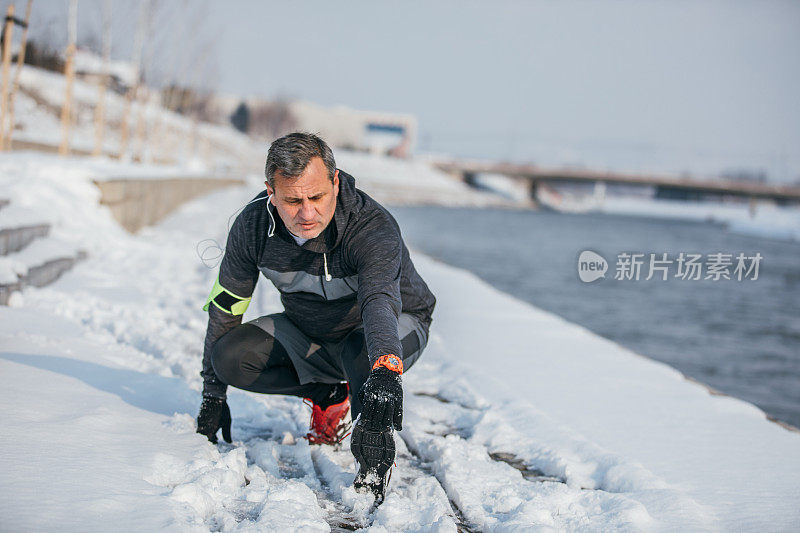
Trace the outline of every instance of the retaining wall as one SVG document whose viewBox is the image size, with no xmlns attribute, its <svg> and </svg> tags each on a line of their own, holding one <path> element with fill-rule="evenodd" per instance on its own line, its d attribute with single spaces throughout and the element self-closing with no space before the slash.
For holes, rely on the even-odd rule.
<svg viewBox="0 0 800 533">
<path fill-rule="evenodd" d="M 101 192 L 101 204 L 109 207 L 116 220 L 127 230 L 133 233 L 145 226 L 157 223 L 185 202 L 220 188 L 244 184 L 244 180 L 233 178 L 205 177 L 195 177 L 191 178 L 137 179 L 127 178 L 95 181 Z"/>
</svg>

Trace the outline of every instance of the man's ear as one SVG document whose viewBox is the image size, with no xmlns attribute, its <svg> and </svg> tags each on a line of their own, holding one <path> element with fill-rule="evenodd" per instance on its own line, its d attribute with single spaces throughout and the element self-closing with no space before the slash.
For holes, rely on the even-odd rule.
<svg viewBox="0 0 800 533">
<path fill-rule="evenodd" d="M 269 196 L 275 195 L 274 194 L 274 189 L 270 186 L 268 182 L 265 181 L 266 188 Z M 272 203 L 272 200 L 271 201 Z"/>
<path fill-rule="evenodd" d="M 336 169 L 334 175 L 333 183 L 334 187 L 334 196 L 338 196 L 339 190 L 339 171 L 340 170 Z"/>
</svg>

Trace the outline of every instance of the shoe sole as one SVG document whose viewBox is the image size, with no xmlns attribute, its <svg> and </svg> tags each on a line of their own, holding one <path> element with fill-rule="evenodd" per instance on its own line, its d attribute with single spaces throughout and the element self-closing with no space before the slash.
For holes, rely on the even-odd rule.
<svg viewBox="0 0 800 533">
<path fill-rule="evenodd" d="M 374 494 L 376 499 L 376 504 L 383 501 L 386 485 L 387 474 L 394 462 L 395 454 L 395 447 L 392 428 L 381 430 L 369 430 L 359 421 L 353 429 L 351 439 L 351 451 L 357 462 L 359 469 L 354 481 L 354 486 L 357 491 L 368 490 Z"/>
</svg>

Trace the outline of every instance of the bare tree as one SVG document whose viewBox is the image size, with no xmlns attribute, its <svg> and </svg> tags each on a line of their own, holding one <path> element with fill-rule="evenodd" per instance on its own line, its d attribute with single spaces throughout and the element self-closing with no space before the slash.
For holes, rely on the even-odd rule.
<svg viewBox="0 0 800 533">
<path fill-rule="evenodd" d="M 281 98 L 274 102 L 263 102 L 255 104 L 251 106 L 248 133 L 253 137 L 265 139 L 274 139 L 297 129 L 297 122 L 291 111 L 288 100 Z"/>
</svg>

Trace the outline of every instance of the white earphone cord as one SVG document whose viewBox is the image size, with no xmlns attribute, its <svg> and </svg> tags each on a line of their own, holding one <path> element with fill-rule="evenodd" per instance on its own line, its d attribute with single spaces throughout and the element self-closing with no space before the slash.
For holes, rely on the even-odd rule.
<svg viewBox="0 0 800 533">
<path fill-rule="evenodd" d="M 212 238 L 200 240 L 196 245 L 196 253 L 203 264 L 209 269 L 216 268 L 220 263 L 225 251 L 216 240 Z M 270 219 L 270 226 L 268 230 L 268 237 L 273 237 L 276 224 L 272 213 L 269 207 L 272 194 L 266 197 L 266 206 Z M 231 224 L 231 219 L 242 211 L 246 207 L 252 203 L 262 200 L 264 198 L 256 198 L 243 206 L 229 216 L 227 223 L 227 234 L 230 230 Z M 215 250 L 218 252 L 212 257 L 207 257 L 208 250 Z M 203 243 L 210 243 L 200 251 L 200 248 Z"/>
</svg>

